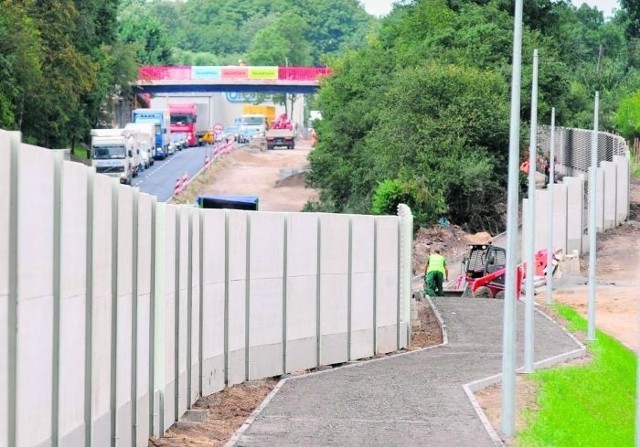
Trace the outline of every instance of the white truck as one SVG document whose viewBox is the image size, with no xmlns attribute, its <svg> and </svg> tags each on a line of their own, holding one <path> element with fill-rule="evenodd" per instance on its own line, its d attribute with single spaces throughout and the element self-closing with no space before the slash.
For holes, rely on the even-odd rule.
<svg viewBox="0 0 640 447">
<path fill-rule="evenodd" d="M 241 116 L 240 121 L 241 132 L 245 135 L 249 137 L 257 136 L 264 137 L 268 128 L 267 119 L 266 115 L 253 115 L 255 114 L 247 115 L 246 114 Z"/>
<path fill-rule="evenodd" d="M 155 125 L 152 123 L 127 123 L 125 126 L 125 131 L 134 135 L 138 149 L 139 149 L 142 161 L 146 169 L 147 168 L 154 164 L 156 154 L 155 141 Z"/>
<path fill-rule="evenodd" d="M 91 132 L 91 164 L 96 168 L 96 172 L 117 178 L 124 184 L 131 184 L 132 179 L 137 175 L 140 160 L 139 151 L 135 143 L 135 133 L 124 129 L 93 129 Z"/>
</svg>

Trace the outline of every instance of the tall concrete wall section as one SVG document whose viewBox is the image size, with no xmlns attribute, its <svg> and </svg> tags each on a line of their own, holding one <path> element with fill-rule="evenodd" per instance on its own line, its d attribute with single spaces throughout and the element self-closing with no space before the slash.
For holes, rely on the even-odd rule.
<svg viewBox="0 0 640 447">
<path fill-rule="evenodd" d="M 614 156 L 613 160 L 616 165 L 617 171 L 616 177 L 617 181 L 617 189 L 616 220 L 618 224 L 624 222 L 629 216 L 629 205 L 630 201 L 629 192 L 630 178 L 629 161 L 626 156 Z"/>
<path fill-rule="evenodd" d="M 84 418 L 85 396 L 85 360 L 86 306 L 87 224 L 87 195 L 88 171 L 83 165 L 70 162 L 64 162 L 61 169 L 60 202 L 60 226 L 59 243 L 59 311 L 59 365 L 58 369 L 59 392 L 58 400 L 59 422 L 58 438 L 63 445 L 83 445 L 85 441 L 85 423 Z"/>
<path fill-rule="evenodd" d="M 601 164 L 601 168 L 603 172 L 603 184 L 604 189 L 603 196 L 603 224 L 605 229 L 609 229 L 614 228 L 617 224 L 617 212 L 616 208 L 617 204 L 617 167 L 614 162 L 604 161 Z"/>
<path fill-rule="evenodd" d="M 399 286 L 398 256 L 399 258 L 398 235 L 399 230 L 397 216 L 382 216 L 376 218 L 376 244 L 375 263 L 376 269 L 375 280 L 375 308 L 376 342 L 375 353 L 387 353 L 398 349 L 398 335 L 399 304 L 398 300 Z"/>
<path fill-rule="evenodd" d="M 200 298 L 200 251 L 201 247 L 200 218 L 200 210 L 196 208 L 189 209 L 190 229 L 190 264 L 189 268 L 190 276 L 189 297 L 188 305 L 189 317 L 188 327 L 189 331 L 188 336 L 188 354 L 189 380 L 188 385 L 189 407 L 194 404 L 201 395 L 200 382 Z"/>
<path fill-rule="evenodd" d="M 374 216 L 355 215 L 351 216 L 351 270 L 350 293 L 350 360 L 372 356 L 374 352 L 374 301 L 375 293 L 374 289 L 375 279 L 374 273 L 375 257 L 375 220 Z"/>
<path fill-rule="evenodd" d="M 227 332 L 227 385 L 240 383 L 247 379 L 246 363 L 247 359 L 245 353 L 248 340 L 247 302 L 248 298 L 248 263 L 249 251 L 248 235 L 249 229 L 247 212 L 228 210 L 226 226 L 228 236 L 227 255 L 228 271 L 227 290 L 228 296 L 227 301 L 228 305 Z"/>
<path fill-rule="evenodd" d="M 10 348 L 9 327 L 9 273 L 10 222 L 12 184 L 11 159 L 11 145 L 8 132 L 0 131 L 0 196 L 6 198 L 0 202 L 0 344 L 0 445 L 9 445 L 8 434 L 9 396 L 9 352 Z M 12 367 L 15 362 L 11 361 Z"/>
<path fill-rule="evenodd" d="M 133 304 L 134 258 L 134 221 L 133 217 L 135 204 L 132 189 L 124 185 L 118 185 L 117 273 L 117 292 L 116 311 L 114 315 L 116 319 L 115 326 L 116 335 L 115 340 L 116 363 L 115 376 L 115 405 L 113 409 L 116 413 L 116 435 L 124 446 L 132 445 L 132 404 L 131 400 L 132 374 L 133 369 L 131 340 L 133 335 L 133 320 L 132 316 Z"/>
<path fill-rule="evenodd" d="M 578 250 L 579 254 L 583 252 L 582 245 L 582 235 L 585 224 L 583 220 L 584 200 L 584 182 L 581 178 L 575 177 L 564 177 L 563 182 L 567 189 L 567 253 L 571 254 L 574 250 Z M 554 245 L 555 248 L 555 240 Z"/>
<path fill-rule="evenodd" d="M 350 220 L 349 215 L 338 215 L 320 214 L 320 336 L 320 363 L 324 365 L 348 361 L 349 294 L 349 268 Z"/>
<path fill-rule="evenodd" d="M 201 305 L 202 333 L 202 392 L 205 396 L 223 389 L 225 385 L 225 317 L 227 310 L 225 305 L 226 285 L 226 218 L 224 210 L 203 210 L 201 232 L 202 230 L 202 301 Z"/>
<path fill-rule="evenodd" d="M 286 214 L 280 213 L 262 212 L 264 213 L 248 213 L 250 221 L 249 241 L 250 239 L 249 276 L 249 380 L 278 375 L 284 373 L 284 313 L 285 307 L 284 272 Z"/>
<path fill-rule="evenodd" d="M 604 205 L 605 201 L 604 188 L 605 185 L 604 180 L 604 170 L 600 167 L 596 169 L 596 228 L 598 232 L 603 232 L 605 228 L 604 223 Z M 589 168 L 589 179 L 591 179 L 591 168 Z M 591 185 L 588 185 L 588 188 L 591 188 Z"/>
<path fill-rule="evenodd" d="M 18 221 L 17 250 L 17 328 L 16 421 L 16 446 L 31 446 L 44 445 L 50 442 L 52 431 L 53 325 L 54 300 L 53 295 L 54 215 L 54 162 L 53 153 L 23 144 L 19 149 L 17 217 Z"/>
<path fill-rule="evenodd" d="M 163 324 L 162 333 L 164 338 L 163 343 L 163 361 L 157 368 L 164 368 L 163 382 L 158 385 L 164 389 L 160 398 L 163 405 L 160 409 L 162 425 L 162 433 L 176 421 L 177 408 L 176 404 L 177 388 L 177 363 L 176 359 L 177 343 L 176 305 L 177 299 L 176 289 L 177 285 L 176 271 L 178 267 L 177 256 L 178 239 L 177 234 L 177 206 L 167 205 L 164 209 L 164 221 L 162 225 L 164 230 L 163 249 L 164 267 L 160 273 L 162 275 L 158 278 L 162 283 L 165 293 L 161 296 L 156 293 L 156 299 L 164 302 L 155 304 L 162 309 L 161 313 Z M 158 256 L 158 262 L 162 262 L 162 258 Z"/>
<path fill-rule="evenodd" d="M 150 364 L 154 338 L 151 332 L 152 326 L 152 305 L 151 301 L 152 281 L 152 270 L 154 266 L 155 253 L 153 253 L 153 243 L 155 236 L 155 229 L 153 225 L 153 215 L 156 202 L 155 198 L 145 194 L 141 194 L 138 199 L 137 224 L 137 270 L 136 293 L 134 297 L 134 319 L 135 331 L 133 341 L 133 357 L 135 364 L 135 371 L 134 375 L 135 385 L 133 398 L 135 403 L 134 425 L 136 445 L 143 445 L 150 435 L 150 420 L 149 415 L 153 413 L 150 406 L 151 390 L 150 374 L 152 370 Z"/>
<path fill-rule="evenodd" d="M 176 318 L 176 342 L 177 350 L 175 351 L 177 367 L 176 372 L 178 383 L 176 400 L 177 410 L 175 415 L 176 419 L 188 409 L 188 373 L 187 369 L 188 349 L 188 299 L 190 286 L 189 279 L 189 265 L 190 243 L 189 237 L 190 215 L 190 209 L 184 206 L 179 206 L 177 212 L 178 225 L 176 235 L 177 239 L 178 261 L 176 268 L 176 306 L 175 310 Z"/>
<path fill-rule="evenodd" d="M 566 185 L 562 184 L 556 184 L 553 188 L 553 192 L 554 196 L 553 201 L 553 245 L 554 249 L 562 249 L 564 253 L 567 253 L 568 216 L 568 190 Z"/>
<path fill-rule="evenodd" d="M 310 213 L 292 213 L 287 217 L 286 296 L 286 372 L 308 369 L 317 366 L 318 326 L 318 265 L 318 215 Z"/>
<path fill-rule="evenodd" d="M 88 253 L 91 258 L 90 267 L 91 282 L 87 304 L 90 308 L 89 316 L 92 342 L 90 348 L 91 363 L 90 367 L 91 393 L 91 441 L 93 445 L 103 447 L 109 446 L 112 437 L 111 424 L 111 372 L 115 366 L 111 356 L 112 338 L 112 314 L 115 267 L 114 249 L 115 243 L 112 218 L 114 214 L 114 190 L 111 178 L 101 175 L 92 175 L 90 180 L 93 184 L 92 199 L 93 210 L 88 227 L 91 234 Z"/>
</svg>

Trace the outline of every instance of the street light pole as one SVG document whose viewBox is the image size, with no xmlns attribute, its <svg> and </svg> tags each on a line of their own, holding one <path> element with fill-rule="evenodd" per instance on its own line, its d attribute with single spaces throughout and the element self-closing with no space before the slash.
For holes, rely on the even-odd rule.
<svg viewBox="0 0 640 447">
<path fill-rule="evenodd" d="M 515 2 L 511 97 L 510 131 L 508 173 L 507 224 L 507 249 L 503 327 L 502 395 L 501 418 L 501 429 L 504 435 L 511 436 L 515 433 L 515 372 L 516 350 L 516 275 L 518 227 L 519 189 L 519 166 L 520 99 L 522 60 L 521 56 L 522 44 L 522 28 L 523 0 L 516 0 Z"/>
</svg>

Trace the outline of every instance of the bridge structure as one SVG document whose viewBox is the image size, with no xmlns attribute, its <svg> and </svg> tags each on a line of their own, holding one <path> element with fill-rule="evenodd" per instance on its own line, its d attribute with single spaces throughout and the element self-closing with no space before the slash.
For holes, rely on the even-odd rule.
<svg viewBox="0 0 640 447">
<path fill-rule="evenodd" d="M 276 93 L 314 93 L 319 86 L 322 78 L 331 75 L 331 70 L 327 67 L 292 67 L 270 66 L 141 66 L 138 71 L 138 77 L 136 84 L 139 94 L 156 94 L 202 92 L 253 92 Z"/>
</svg>

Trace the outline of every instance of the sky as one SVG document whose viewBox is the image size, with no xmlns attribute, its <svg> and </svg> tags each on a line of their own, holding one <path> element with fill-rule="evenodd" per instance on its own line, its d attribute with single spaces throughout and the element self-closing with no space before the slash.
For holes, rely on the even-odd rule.
<svg viewBox="0 0 640 447">
<path fill-rule="evenodd" d="M 361 0 L 361 2 L 364 6 L 367 12 L 376 16 L 383 16 L 387 14 L 391 11 L 393 3 L 398 0 Z M 596 7 L 600 10 L 604 12 L 606 17 L 611 16 L 613 8 L 619 8 L 618 1 L 616 0 L 572 0 L 574 5 L 578 6 L 584 3 L 592 7 Z"/>
</svg>

